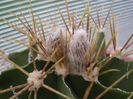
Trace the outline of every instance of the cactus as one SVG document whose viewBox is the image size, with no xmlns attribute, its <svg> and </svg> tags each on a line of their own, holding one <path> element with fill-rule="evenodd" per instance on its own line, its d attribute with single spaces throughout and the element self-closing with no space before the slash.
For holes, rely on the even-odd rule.
<svg viewBox="0 0 133 99">
<path fill-rule="evenodd" d="M 43 21 L 39 17 L 38 19 L 40 23 L 41 31 L 40 31 L 35 19 L 34 14 L 32 10 L 32 5 L 30 2 L 31 9 L 32 23 L 33 21 L 32 28 L 28 23 L 26 18 L 22 15 L 27 24 L 25 24 L 15 13 L 16 18 L 23 24 L 27 31 L 3 18 L 4 22 L 5 20 L 9 26 L 23 34 L 28 37 L 28 44 L 20 43 L 29 48 L 25 50 L 8 54 L 3 54 L 4 51 L 0 50 L 0 59 L 15 67 L 4 71 L 3 70 L 0 76 L 0 99 L 41 99 L 45 98 L 50 99 L 108 99 L 132 99 L 133 93 L 132 95 L 133 88 L 132 84 L 133 78 L 133 61 L 128 61 L 124 59 L 128 56 L 132 54 L 133 49 L 126 52 L 124 51 L 131 46 L 133 42 L 129 43 L 133 36 L 132 34 L 122 48 L 119 48 L 117 41 L 117 35 L 115 27 L 114 15 L 112 9 L 112 21 L 110 17 L 110 12 L 112 8 L 113 2 L 112 3 L 104 22 L 105 23 L 100 23 L 99 13 L 97 7 L 97 13 L 98 23 L 97 25 L 87 5 L 77 26 L 74 15 L 71 18 L 70 15 L 67 0 L 65 0 L 66 7 L 67 9 L 68 25 L 62 14 L 60 9 L 58 8 L 60 15 L 64 23 L 65 27 L 62 27 L 54 23 L 53 26 L 51 25 L 53 31 L 46 38 L 45 36 L 43 27 Z M 110 29 L 112 36 L 108 42 L 105 41 L 107 35 L 106 33 L 105 24 L 109 17 Z M 111 43 L 113 43 L 114 49 L 110 54 L 110 56 L 106 56 L 106 53 Z M 83 27 L 84 22 L 83 21 L 85 18 L 87 12 L 87 17 L 86 28 Z M 90 17 L 94 23 L 94 29 L 90 23 Z M 47 22 L 44 22 L 48 26 Z"/>
</svg>

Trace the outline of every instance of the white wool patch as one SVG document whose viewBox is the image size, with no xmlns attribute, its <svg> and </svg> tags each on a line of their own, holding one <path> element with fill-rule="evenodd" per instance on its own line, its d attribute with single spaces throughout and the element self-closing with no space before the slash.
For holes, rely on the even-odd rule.
<svg viewBox="0 0 133 99">
<path fill-rule="evenodd" d="M 34 84 L 28 89 L 31 91 L 35 89 L 35 88 L 38 89 L 40 88 L 43 83 L 43 81 L 45 77 L 41 79 L 40 78 L 42 75 L 41 71 L 34 71 L 30 73 L 29 74 L 29 78 L 28 76 L 27 82 L 29 85 Z"/>
<path fill-rule="evenodd" d="M 90 45 L 89 40 L 88 40 L 86 31 L 82 29 L 80 29 L 76 31 L 71 40 L 70 45 L 69 51 L 68 54 L 68 58 L 70 62 L 70 67 L 69 67 L 71 75 L 72 74 L 78 74 L 78 75 L 83 72 L 86 71 L 86 54 L 87 46 L 88 48 L 89 46 L 88 51 L 90 51 Z M 88 56 L 89 58 L 89 55 Z"/>
<path fill-rule="evenodd" d="M 60 75 L 64 76 L 64 77 L 69 74 L 69 72 L 68 65 L 66 64 L 60 63 L 60 65 L 58 65 L 55 67 L 56 71 L 57 74 Z"/>
<path fill-rule="evenodd" d="M 95 67 L 88 75 L 88 72 L 84 72 L 82 75 L 83 78 L 87 81 L 93 81 L 96 75 L 95 83 L 96 82 L 98 82 L 98 76 L 96 76 L 98 73 L 98 67 Z M 89 71 L 89 68 L 88 69 Z"/>
<path fill-rule="evenodd" d="M 111 56 L 116 57 L 119 59 L 125 59 L 126 55 L 124 55 L 125 51 L 126 50 L 120 51 L 122 48 L 123 47 L 116 47 L 116 49 L 112 51 L 111 50 L 110 56 L 113 57 Z"/>
<path fill-rule="evenodd" d="M 100 32 L 105 32 L 105 28 L 102 27 L 104 26 L 100 26 L 99 31 Z"/>
</svg>

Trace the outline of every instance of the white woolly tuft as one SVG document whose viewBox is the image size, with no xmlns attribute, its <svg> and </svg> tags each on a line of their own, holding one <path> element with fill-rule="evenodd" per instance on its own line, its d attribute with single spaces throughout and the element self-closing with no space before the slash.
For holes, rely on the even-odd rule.
<svg viewBox="0 0 133 99">
<path fill-rule="evenodd" d="M 29 85 L 32 85 L 32 87 L 29 88 L 30 91 L 33 91 L 34 89 L 39 89 L 41 87 L 41 84 L 43 84 L 43 80 L 45 77 L 41 79 L 40 78 L 42 75 L 41 71 L 33 71 L 33 72 L 29 73 L 29 77 L 28 77 L 27 82 Z M 32 85 L 33 84 L 33 85 Z"/>
<path fill-rule="evenodd" d="M 105 28 L 102 26 L 100 26 L 99 31 L 100 32 L 105 32 Z"/>
<path fill-rule="evenodd" d="M 123 47 L 116 47 L 116 49 L 112 51 L 111 51 L 110 55 L 112 58 L 112 56 L 117 58 L 120 59 L 125 59 L 126 55 L 124 55 L 125 51 L 126 50 L 120 51 L 122 48 Z"/>
<path fill-rule="evenodd" d="M 58 75 L 62 75 L 64 77 L 69 74 L 69 69 L 68 64 L 61 63 L 55 67 L 56 71 L 56 72 Z"/>
<path fill-rule="evenodd" d="M 86 58 L 85 60 L 86 56 L 86 51 L 88 46 L 89 47 L 88 50 L 89 52 L 90 48 L 90 44 L 89 41 L 87 37 L 87 33 L 82 29 L 78 30 L 77 30 L 73 36 L 72 40 L 71 38 L 70 46 L 68 54 L 68 58 L 70 62 L 70 68 L 69 66 L 70 70 L 70 73 L 75 74 L 79 74 L 79 76 L 82 72 L 86 71 Z"/>
<path fill-rule="evenodd" d="M 93 81 L 96 75 L 95 83 L 96 82 L 98 82 L 98 67 L 95 67 L 89 74 L 88 76 L 88 72 L 87 72 L 82 73 L 82 77 L 87 81 Z M 87 71 L 90 69 L 88 67 Z"/>
</svg>

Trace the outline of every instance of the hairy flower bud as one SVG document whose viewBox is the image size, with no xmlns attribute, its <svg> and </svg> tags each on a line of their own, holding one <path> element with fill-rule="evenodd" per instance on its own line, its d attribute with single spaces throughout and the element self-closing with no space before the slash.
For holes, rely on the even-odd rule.
<svg viewBox="0 0 133 99">
<path fill-rule="evenodd" d="M 70 62 L 70 73 L 75 74 L 79 74 L 85 71 L 86 69 L 86 53 L 88 49 L 89 52 L 90 48 L 86 48 L 91 46 L 90 45 L 89 41 L 87 37 L 87 33 L 82 29 L 79 30 L 77 30 L 75 34 L 73 36 L 71 40 L 70 45 L 68 56 L 68 58 Z M 88 56 L 89 58 L 89 55 Z"/>
<path fill-rule="evenodd" d="M 51 56 L 52 54 L 55 50 L 56 48 L 57 50 L 57 51 L 54 58 L 57 60 L 55 61 L 57 61 L 65 55 L 67 54 L 68 47 L 69 35 L 69 34 L 65 29 L 61 28 L 58 27 L 56 30 L 57 31 L 52 32 L 48 37 L 46 41 L 46 52 L 48 56 Z M 61 75 L 66 76 L 68 73 L 68 71 L 67 58 L 66 58 L 60 62 L 55 68 L 58 75 Z"/>
<path fill-rule="evenodd" d="M 46 41 L 46 47 L 47 45 L 46 50 L 46 51 L 48 55 L 51 55 L 54 50 L 58 47 L 59 47 L 59 52 L 61 52 L 61 42 L 63 45 L 63 53 L 65 53 L 66 47 L 67 42 L 69 38 L 68 39 L 68 34 L 65 29 L 61 28 L 58 27 L 56 30 L 57 31 L 52 32 L 48 37 Z M 67 37 L 67 41 L 66 39 Z"/>
</svg>

